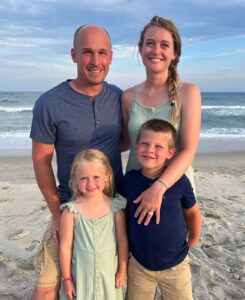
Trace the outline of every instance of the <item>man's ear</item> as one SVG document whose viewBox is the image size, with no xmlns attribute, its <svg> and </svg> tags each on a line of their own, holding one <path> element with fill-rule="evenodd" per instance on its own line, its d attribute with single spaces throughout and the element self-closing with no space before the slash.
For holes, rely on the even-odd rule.
<svg viewBox="0 0 245 300">
<path fill-rule="evenodd" d="M 75 48 L 71 48 L 71 56 L 74 63 L 78 62 L 77 61 L 76 56 L 76 49 Z"/>
<path fill-rule="evenodd" d="M 111 49 L 110 58 L 110 65 L 112 63 L 113 55 L 113 51 Z"/>
<path fill-rule="evenodd" d="M 176 152 L 176 148 L 172 147 L 174 148 L 169 149 L 167 155 L 166 159 L 167 157 L 167 159 L 171 159 L 175 153 Z"/>
</svg>

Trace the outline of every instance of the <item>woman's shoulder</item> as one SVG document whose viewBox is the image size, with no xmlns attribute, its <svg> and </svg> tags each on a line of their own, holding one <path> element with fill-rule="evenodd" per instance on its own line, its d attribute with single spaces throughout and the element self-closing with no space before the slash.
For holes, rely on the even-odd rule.
<svg viewBox="0 0 245 300">
<path fill-rule="evenodd" d="M 122 96 L 122 100 L 127 101 L 131 101 L 132 103 L 132 101 L 135 97 L 136 91 L 137 91 L 142 88 L 143 83 L 140 83 L 140 84 L 133 86 L 123 91 Z"/>
<path fill-rule="evenodd" d="M 184 104 L 188 105 L 187 102 L 191 101 L 191 102 L 195 100 L 196 101 L 199 99 L 201 99 L 201 95 L 199 87 L 196 84 L 184 81 L 180 81 L 177 83 L 178 97 L 179 104 Z"/>
<path fill-rule="evenodd" d="M 196 93 L 196 92 L 200 93 L 200 89 L 199 88 L 196 84 L 185 81 L 179 81 L 177 84 L 177 88 L 179 93 L 181 94 Z"/>
<path fill-rule="evenodd" d="M 177 90 L 180 92 L 188 92 L 194 90 L 198 90 L 199 92 L 199 88 L 196 84 L 189 82 L 181 80 L 179 80 L 176 84 Z"/>
</svg>

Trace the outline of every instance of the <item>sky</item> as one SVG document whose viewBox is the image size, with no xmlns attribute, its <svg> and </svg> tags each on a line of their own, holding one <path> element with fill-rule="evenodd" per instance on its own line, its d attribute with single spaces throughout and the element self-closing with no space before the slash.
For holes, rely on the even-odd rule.
<svg viewBox="0 0 245 300">
<path fill-rule="evenodd" d="M 76 78 L 76 66 L 72 61 L 70 55 L 74 32 L 81 24 L 96 23 L 106 28 L 110 33 L 113 45 L 113 62 L 106 80 L 124 89 L 145 80 L 145 70 L 138 53 L 137 45 L 140 32 L 144 26 L 155 14 L 172 20 L 179 30 L 182 40 L 182 54 L 178 68 L 181 79 L 197 84 L 203 92 L 245 92 L 245 0 L 224 0 L 220 1 L 200 0 L 93 0 L 1 0 L 0 5 L 1 22 L 0 27 L 0 91 L 45 91 L 67 79 Z"/>
</svg>

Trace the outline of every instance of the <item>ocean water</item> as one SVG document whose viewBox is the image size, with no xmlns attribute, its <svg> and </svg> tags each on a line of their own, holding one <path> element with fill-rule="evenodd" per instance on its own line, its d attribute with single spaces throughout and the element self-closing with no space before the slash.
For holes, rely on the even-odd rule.
<svg viewBox="0 0 245 300">
<path fill-rule="evenodd" d="M 241 151 L 245 150 L 245 93 L 202 93 L 202 123 L 200 143 L 198 152 L 214 152 Z M 35 102 L 42 92 L 0 92 L 0 155 L 21 155 L 25 154 L 29 155 L 31 152 L 31 142 L 29 135 L 32 117 L 32 109 Z"/>
</svg>

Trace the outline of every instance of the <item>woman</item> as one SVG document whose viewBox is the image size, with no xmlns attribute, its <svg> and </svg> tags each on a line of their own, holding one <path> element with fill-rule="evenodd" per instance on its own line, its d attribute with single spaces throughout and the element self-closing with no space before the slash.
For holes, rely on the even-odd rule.
<svg viewBox="0 0 245 300">
<path fill-rule="evenodd" d="M 148 119 L 157 118 L 164 119 L 172 123 L 176 128 L 178 132 L 178 153 L 163 172 L 161 176 L 161 180 L 156 181 L 152 186 L 138 197 L 135 202 L 141 202 L 136 212 L 135 216 L 139 218 L 137 223 L 141 223 L 145 218 L 144 224 L 147 225 L 150 221 L 154 211 L 156 214 L 156 222 L 160 223 L 160 209 L 163 195 L 167 189 L 172 185 L 185 173 L 189 178 L 194 188 L 192 163 L 198 144 L 200 130 L 201 116 L 201 96 L 198 87 L 193 84 L 184 82 L 180 80 L 177 72 L 177 67 L 181 53 L 181 40 L 177 29 L 171 21 L 160 17 L 155 16 L 151 20 L 144 28 L 141 33 L 138 46 L 141 57 L 146 70 L 146 80 L 143 82 L 123 92 L 122 99 L 122 107 L 124 123 L 123 138 L 123 148 L 126 149 L 130 147 L 130 153 L 126 171 L 139 168 L 134 149 L 134 145 L 138 130 L 141 124 Z"/>
</svg>

